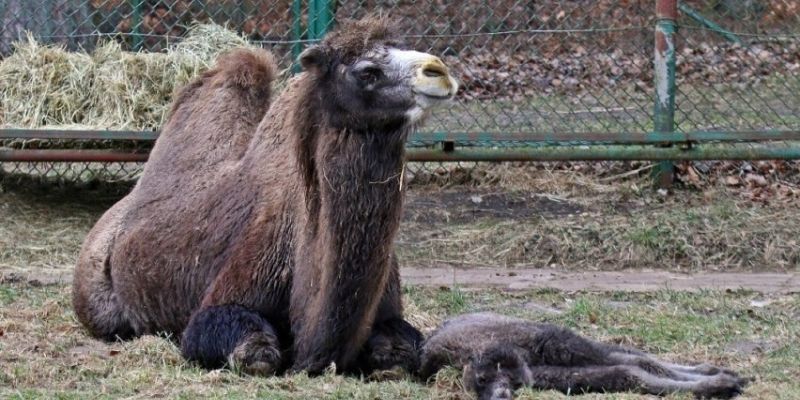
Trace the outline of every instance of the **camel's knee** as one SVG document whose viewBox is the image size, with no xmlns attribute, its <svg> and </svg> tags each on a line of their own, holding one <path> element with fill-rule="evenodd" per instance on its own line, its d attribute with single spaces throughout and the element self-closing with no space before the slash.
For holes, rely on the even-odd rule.
<svg viewBox="0 0 800 400">
<path fill-rule="evenodd" d="M 273 327 L 260 315 L 244 307 L 236 305 L 225 305 L 206 308 L 197 312 L 191 319 L 182 336 L 181 345 L 182 354 L 188 360 L 195 361 L 205 368 L 219 368 L 225 366 L 250 374 L 269 375 L 276 373 L 281 367 L 282 361 L 278 337 Z"/>
</svg>

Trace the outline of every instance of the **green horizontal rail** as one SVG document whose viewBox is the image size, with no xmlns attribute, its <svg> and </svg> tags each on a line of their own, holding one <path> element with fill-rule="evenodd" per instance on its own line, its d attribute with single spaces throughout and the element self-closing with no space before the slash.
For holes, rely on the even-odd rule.
<svg viewBox="0 0 800 400">
<path fill-rule="evenodd" d="M 408 149 L 407 154 L 408 160 L 421 162 L 432 161 L 476 161 L 557 161 L 642 160 L 658 161 L 665 160 L 745 160 L 800 159 L 800 142 L 778 146 L 768 146 L 746 143 L 722 144 L 708 144 L 685 147 L 676 146 L 662 147 L 627 145 L 595 146 L 553 146 L 547 147 L 494 149 L 490 148 L 457 148 L 451 151 L 436 149 Z"/>
<path fill-rule="evenodd" d="M 483 132 L 417 132 L 409 136 L 409 142 L 468 142 L 478 145 L 487 146 L 494 142 L 520 142 L 550 144 L 577 142 L 605 144 L 650 144 L 696 142 L 761 141 L 787 141 L 800 140 L 800 131 L 790 130 L 755 130 L 751 131 L 696 131 L 683 133 L 679 132 L 625 133 L 593 132 L 507 133 Z M 16 139 L 85 140 L 155 140 L 159 133 L 155 131 L 72 130 L 36 129 L 0 129 L 0 139 Z"/>
<path fill-rule="evenodd" d="M 746 141 L 781 141 L 800 140 L 800 131 L 778 130 L 755 130 L 751 131 L 712 131 L 672 132 L 628 133 L 611 132 L 519 133 L 500 134 L 491 132 L 419 132 L 411 135 L 408 141 L 435 142 L 473 142 L 477 144 L 506 141 L 540 143 L 558 143 L 583 142 L 629 144 L 655 144 L 689 142 Z"/>
<path fill-rule="evenodd" d="M 413 161 L 548 161 L 571 160 L 717 160 L 800 159 L 800 131 L 775 131 L 765 130 L 736 132 L 714 131 L 615 134 L 611 133 L 569 133 L 505 134 L 501 136 L 490 132 L 452 132 L 416 133 L 410 136 L 409 141 L 433 143 L 454 142 L 473 146 L 457 146 L 450 150 L 427 147 L 412 147 L 407 150 L 408 160 Z M 1 149 L 0 161 L 61 161 L 65 162 L 88 161 L 146 161 L 147 153 L 129 153 L 112 150 L 81 150 L 59 149 L 33 150 Z M 151 141 L 157 138 L 159 132 L 149 131 L 1 129 L 0 139 L 91 140 L 132 140 Z M 653 143 L 669 143 L 684 144 L 668 147 L 653 147 Z M 492 143 L 504 143 L 513 144 L 505 147 L 492 147 Z M 764 141 L 780 141 L 768 145 Z M 539 146 L 522 147 L 526 145 L 539 144 Z M 573 142 L 586 142 L 577 145 Z"/>
<path fill-rule="evenodd" d="M 738 44 L 742 44 L 742 40 L 735 34 L 723 28 L 719 25 L 705 17 L 694 9 L 682 3 L 678 3 L 678 9 L 691 19 L 697 22 L 706 28 L 717 33 L 729 41 Z"/>
</svg>

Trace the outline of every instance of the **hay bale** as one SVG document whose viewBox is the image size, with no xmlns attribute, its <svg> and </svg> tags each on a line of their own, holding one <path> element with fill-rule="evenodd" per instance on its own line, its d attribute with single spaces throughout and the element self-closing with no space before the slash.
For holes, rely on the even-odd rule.
<svg viewBox="0 0 800 400">
<path fill-rule="evenodd" d="M 91 55 L 81 52 L 69 52 L 61 47 L 42 45 L 29 35 L 27 40 L 14 44 L 15 52 L 0 63 L 0 122 L 3 126 L 32 128 L 73 126 L 77 125 L 99 129 L 123 129 L 148 130 L 160 128 L 166 118 L 172 98 L 176 91 L 195 77 L 212 66 L 219 55 L 236 48 L 250 46 L 245 38 L 217 24 L 193 25 L 184 39 L 162 53 L 127 52 L 116 42 L 101 43 Z"/>
<path fill-rule="evenodd" d="M 0 125 L 31 128 L 47 125 L 58 125 L 81 124 L 85 118 L 88 99 L 87 93 L 91 91 L 94 66 L 89 56 L 84 53 L 66 51 L 63 47 L 42 45 L 29 35 L 25 40 L 14 44 L 14 53 L 0 62 Z"/>
<path fill-rule="evenodd" d="M 244 37 L 219 25 L 213 24 L 198 24 L 191 27 L 184 39 L 168 49 L 168 53 L 177 59 L 183 57 L 187 58 L 191 64 L 205 68 L 211 67 L 220 54 L 236 48 L 253 46 Z"/>
<path fill-rule="evenodd" d="M 175 65 L 184 61 L 174 60 L 169 54 L 159 53 L 133 53 L 124 51 L 117 42 L 107 42 L 97 47 L 92 57 L 95 65 L 92 89 L 89 94 L 88 119 L 90 124 L 100 127 L 115 129 L 151 130 L 159 128 L 165 117 L 174 91 L 192 78 L 186 74 L 176 74 Z"/>
<path fill-rule="evenodd" d="M 190 30 L 185 39 L 169 49 L 166 53 L 124 52 L 120 45 L 114 42 L 105 43 L 97 48 L 94 53 L 95 72 L 93 89 L 90 95 L 90 112 L 89 121 L 100 126 L 124 129 L 151 130 L 160 127 L 166 119 L 171 100 L 176 91 L 195 77 L 212 66 L 219 55 L 235 48 L 250 46 L 244 38 L 218 25 L 207 24 L 195 26 Z"/>
</svg>

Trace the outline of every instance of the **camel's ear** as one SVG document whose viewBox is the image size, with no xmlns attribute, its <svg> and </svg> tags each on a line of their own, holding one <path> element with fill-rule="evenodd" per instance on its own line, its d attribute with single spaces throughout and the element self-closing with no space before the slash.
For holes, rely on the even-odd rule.
<svg viewBox="0 0 800 400">
<path fill-rule="evenodd" d="M 304 50 L 299 57 L 300 65 L 306 70 L 323 76 L 327 72 L 329 61 L 328 53 L 319 45 L 313 45 Z"/>
</svg>

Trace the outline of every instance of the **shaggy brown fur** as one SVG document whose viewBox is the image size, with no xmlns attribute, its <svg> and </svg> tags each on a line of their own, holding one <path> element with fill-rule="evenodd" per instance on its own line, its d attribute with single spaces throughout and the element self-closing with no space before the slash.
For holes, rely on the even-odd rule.
<svg viewBox="0 0 800 400">
<path fill-rule="evenodd" d="M 410 120 L 408 109 L 440 99 L 436 87 L 446 87 L 451 98 L 457 86 L 445 72 L 438 78 L 422 77 L 419 68 L 403 69 L 391 61 L 387 47 L 398 47 L 385 20 L 370 19 L 350 24 L 302 54 L 301 62 L 307 71 L 292 80 L 282 94 L 273 102 L 248 145 L 249 134 L 267 106 L 268 88 L 275 66 L 260 56 L 239 54 L 191 85 L 181 95 L 137 187 L 102 218 L 88 236 L 79 259 L 74 286 L 74 302 L 77 315 L 95 336 L 109 339 L 158 332 L 181 334 L 183 355 L 212 368 L 229 361 L 247 370 L 272 372 L 286 366 L 318 373 L 334 361 L 339 369 L 386 367 L 398 364 L 414 369 L 421 335 L 402 319 L 398 266 L 391 245 L 399 224 L 403 194 L 400 187 L 405 138 L 419 120 Z M 428 61 L 441 71 L 444 67 L 438 59 Z M 402 349 L 387 355 L 385 349 Z"/>
<path fill-rule="evenodd" d="M 421 357 L 420 375 L 427 378 L 443 366 L 450 365 L 464 369 L 464 383 L 476 391 L 480 399 L 511 399 L 514 390 L 524 385 L 540 389 L 554 389 L 566 393 L 632 391 L 660 395 L 681 391 L 692 392 L 696 397 L 709 398 L 713 397 L 728 398 L 740 394 L 746 381 L 733 372 L 708 365 L 689 366 L 666 363 L 639 351 L 592 341 L 563 328 L 490 313 L 479 313 L 459 316 L 445 322 L 424 344 Z"/>
<path fill-rule="evenodd" d="M 125 241 L 136 229 L 149 231 L 153 236 L 140 238 L 143 253 L 151 249 L 174 250 L 185 244 L 201 242 L 197 233 L 183 238 L 152 234 L 161 229 L 175 229 L 193 201 L 197 201 L 197 188 L 204 188 L 225 163 L 238 160 L 247 148 L 257 125 L 269 108 L 270 86 L 277 69 L 271 54 L 261 51 L 235 50 L 221 57 L 218 65 L 183 88 L 174 101 L 170 117 L 151 154 L 142 176 L 132 192 L 106 212 L 86 238 L 77 264 L 73 284 L 73 302 L 77 316 L 94 336 L 112 340 L 116 337 L 127 338 L 134 335 L 134 326 L 127 316 L 115 287 L 120 285 L 112 275 L 120 273 L 150 274 L 145 266 L 134 260 L 124 262 L 125 268 L 133 268 L 131 272 L 110 266 L 116 252 L 115 243 Z M 165 331 L 179 332 L 190 316 L 177 313 L 167 305 L 163 310 Z M 183 289 L 162 301 L 182 309 L 180 296 L 186 294 Z M 149 253 L 141 262 L 157 263 L 160 253 Z M 153 331 L 142 326 L 138 334 Z M 165 279 L 170 271 L 164 271 Z"/>
</svg>

